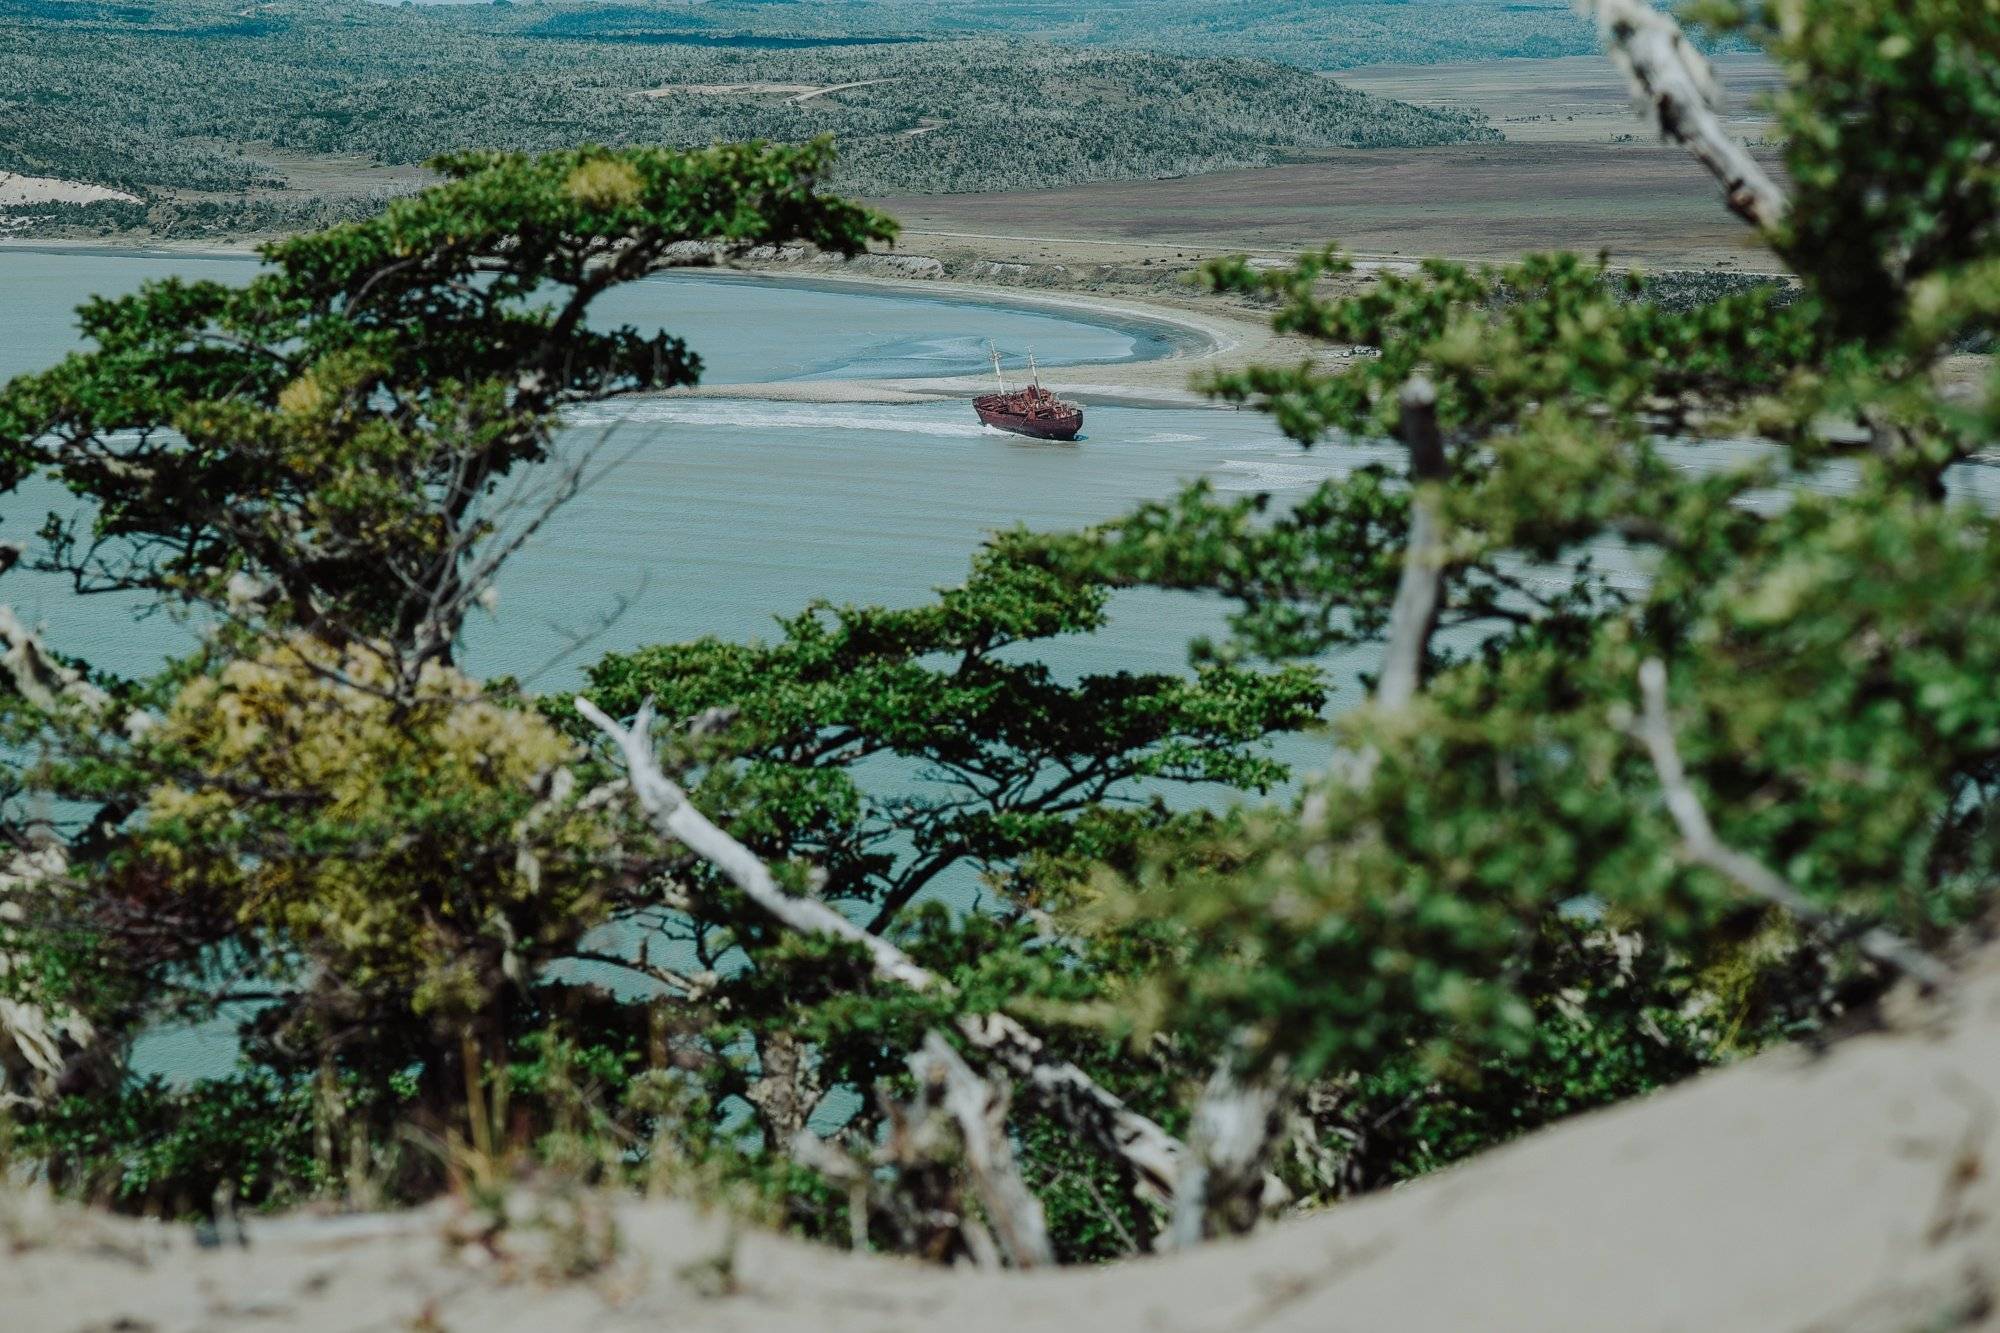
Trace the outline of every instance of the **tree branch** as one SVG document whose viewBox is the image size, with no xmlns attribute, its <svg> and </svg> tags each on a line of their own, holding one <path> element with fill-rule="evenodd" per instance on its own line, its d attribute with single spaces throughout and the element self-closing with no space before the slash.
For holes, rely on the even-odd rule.
<svg viewBox="0 0 2000 1333">
<path fill-rule="evenodd" d="M 654 754 L 652 737 L 653 707 L 648 699 L 629 728 L 620 726 L 587 698 L 575 698 L 576 709 L 617 744 L 624 756 L 633 793 L 659 832 L 680 842 L 719 869 L 756 904 L 787 927 L 804 934 L 825 936 L 858 946 L 869 956 L 875 972 L 919 991 L 935 988 L 938 979 L 892 944 L 860 928 L 820 901 L 790 894 L 780 886 L 760 858 L 689 803 L 683 790 L 663 773 Z"/>
<path fill-rule="evenodd" d="M 1437 393 L 1430 381 L 1420 374 L 1412 377 L 1401 390 L 1399 435 L 1410 452 L 1410 477 L 1415 489 L 1405 558 L 1387 632 L 1387 644 L 1375 702 L 1382 711 L 1396 711 L 1408 706 L 1417 693 L 1422 665 L 1438 620 L 1444 551 L 1441 518 L 1435 496 L 1426 492 L 1426 486 L 1446 480 L 1448 471 L 1437 419 Z"/>
<path fill-rule="evenodd" d="M 36 634 L 22 625 L 11 606 L 0 605 L 0 674 L 26 701 L 47 712 L 64 705 L 94 713 L 103 711 L 110 705 L 110 698 L 81 673 L 52 656 Z"/>
<path fill-rule="evenodd" d="M 877 973 L 920 991 L 951 994 L 951 984 L 925 969 L 892 944 L 861 929 L 822 903 L 784 893 L 757 855 L 703 816 L 659 767 L 651 742 L 652 706 L 649 699 L 629 728 L 620 726 L 588 699 L 576 698 L 576 709 L 618 745 L 625 759 L 634 796 L 662 834 L 681 842 L 720 869 L 761 907 L 792 930 L 846 940 L 865 948 Z M 1059 1119 L 1131 1168 L 1140 1195 L 1165 1207 L 1172 1203 L 1186 1156 L 1185 1146 L 1154 1122 L 1136 1112 L 1071 1063 L 1046 1060 L 1041 1041 L 1005 1014 L 960 1017 L 958 1027 L 971 1045 L 996 1059 Z"/>
<path fill-rule="evenodd" d="M 1193 1247 L 1214 1230 L 1237 1234 L 1251 1230 L 1268 1203 L 1276 1207 L 1289 1196 L 1284 1186 L 1264 1170 L 1264 1163 L 1282 1128 L 1282 1070 L 1272 1070 L 1248 1083 L 1239 1079 L 1233 1052 L 1218 1065 L 1195 1108 L 1190 1133 L 1192 1151 L 1187 1185 L 1176 1198 L 1172 1221 L 1172 1241 L 1176 1248 Z"/>
<path fill-rule="evenodd" d="M 1150 1119 L 1134 1111 L 1072 1063 L 1047 1060 L 1042 1042 L 1015 1020 L 1003 1014 L 961 1017 L 956 1025 L 972 1046 L 990 1055 L 1028 1086 L 1038 1103 L 1101 1150 L 1122 1160 L 1133 1173 L 1136 1194 L 1160 1207 L 1171 1207 L 1182 1186 L 1188 1155 L 1187 1147 Z"/>
<path fill-rule="evenodd" d="M 1000 1246 L 1015 1268 L 1053 1266 L 1055 1259 L 1041 1205 L 1020 1176 L 1005 1126 L 1009 1099 L 1006 1085 L 978 1077 L 941 1033 L 932 1030 L 909 1064 L 919 1083 L 957 1125 L 975 1190 L 995 1230 Z"/>
<path fill-rule="evenodd" d="M 1732 848 L 1719 839 L 1687 777 L 1675 740 L 1667 706 L 1667 679 L 1664 665 L 1658 658 L 1646 660 L 1639 672 L 1644 705 L 1641 733 L 1660 779 L 1667 806 L 1681 833 L 1685 858 L 1723 876 L 1745 891 L 1813 927 L 1839 937 L 1843 923 L 1757 859 Z M 1883 927 L 1866 930 L 1855 942 L 1864 954 L 1883 965 L 1913 978 L 1928 992 L 1948 984 L 1952 974 L 1937 960 Z"/>
<path fill-rule="evenodd" d="M 1636 99 L 1648 105 L 1662 137 L 1683 144 L 1723 186 L 1730 209 L 1759 229 L 1771 230 L 1782 222 L 1789 208 L 1788 199 L 1741 142 L 1727 132 L 1718 115 L 1722 95 L 1709 62 L 1690 44 L 1676 21 L 1642 0 L 1578 0 L 1585 13 L 1595 12 L 1609 54 L 1631 83 Z"/>
</svg>

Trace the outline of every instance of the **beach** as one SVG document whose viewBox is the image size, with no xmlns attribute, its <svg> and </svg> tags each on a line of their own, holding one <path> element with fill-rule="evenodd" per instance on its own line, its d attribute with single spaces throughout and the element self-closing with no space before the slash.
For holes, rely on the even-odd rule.
<svg viewBox="0 0 2000 1333">
<path fill-rule="evenodd" d="M 798 288 L 864 292 L 983 304 L 1079 319 L 1145 333 L 1168 348 L 1164 355 L 1066 369 L 1047 378 L 1048 387 L 1082 404 L 1187 408 L 1210 406 L 1210 400 L 1191 386 L 1197 377 L 1236 371 L 1251 365 L 1338 360 L 1324 348 L 1271 330 L 1267 315 L 1198 289 L 1191 280 L 1196 260 L 1185 260 L 1169 272 L 1139 274 L 1135 283 L 1119 270 L 1071 263 L 1007 266 L 945 250 L 941 258 L 904 252 L 868 255 L 846 263 L 829 256 L 795 254 L 688 267 Z M 990 375 L 950 375 L 798 380 L 703 385 L 673 392 L 675 396 L 747 398 L 773 402 L 894 404 L 965 398 L 992 388 Z M 134 258 L 255 258 L 255 242 L 133 244 L 126 242 L 0 240 L 0 251 Z M 932 271 L 951 273 L 984 267 L 1007 280 L 906 276 L 911 270 Z M 1101 290 L 1064 286 L 1064 282 L 1089 283 Z"/>
</svg>

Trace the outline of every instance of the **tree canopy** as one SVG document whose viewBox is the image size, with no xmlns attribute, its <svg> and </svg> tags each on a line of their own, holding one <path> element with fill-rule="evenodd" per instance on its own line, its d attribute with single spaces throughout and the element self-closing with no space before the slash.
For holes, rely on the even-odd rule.
<svg viewBox="0 0 2000 1333">
<path fill-rule="evenodd" d="M 370 219 L 273 246 L 249 288 L 167 283 L 83 311 L 93 347 L 0 391 L 7 482 L 50 475 L 95 504 L 91 527 L 51 523 L 14 561 L 204 613 L 202 648 L 152 679 L 118 679 L 68 659 L 4 616 L 7 739 L 25 757 L 6 810 L 4 1063 L 25 1142 L 52 1175 L 139 1206 L 195 1208 L 223 1177 L 263 1202 L 368 1182 L 406 1198 L 529 1159 L 581 1175 L 696 1189 L 853 1244 L 1027 1266 L 1193 1241 L 1420 1172 L 1558 1117 L 1832 1025 L 1898 984 L 1947 985 L 1954 944 L 1993 908 L 2000 527 L 1976 477 L 2000 420 L 1988 346 L 2000 311 L 1992 142 L 2000 135 L 1992 6 L 1869 0 L 1706 6 L 1709 23 L 1768 48 L 1783 70 L 1784 180 L 1717 133 L 1706 63 L 1672 23 L 1635 0 L 1599 0 L 1603 31 L 1670 137 L 1689 144 L 1800 282 L 1691 302 L 1576 255 L 1356 278 L 1331 248 L 1281 271 L 1223 262 L 1207 280 L 1272 302 L 1278 328 L 1364 355 L 1211 377 L 1214 397 L 1266 412 L 1305 449 L 1335 437 L 1398 440 L 1408 466 L 1364 465 L 1294 504 L 1190 489 L 1084 533 L 998 533 L 960 584 L 913 608 L 806 605 L 763 642 L 663 644 L 605 657 L 574 700 L 468 678 L 454 651 L 467 609 L 592 465 L 557 433 L 568 402 L 692 382 L 699 359 L 670 336 L 590 329 L 589 302 L 703 239 L 857 250 L 893 226 L 823 193 L 824 145 L 448 157 L 446 183 Z M 1115 590 L 1143 586 L 1215 597 L 1231 614 L 1182 674 L 1057 675 L 1036 647 L 1099 628 Z M 240 1076 L 182 1092 L 124 1083 L 119 1057 L 163 1012 L 236 1013 L 247 1042 Z M 1333 664 L 1362 657 L 1368 703 L 1331 721 L 1324 772 L 1290 774 L 1264 742 L 1320 724 Z M 238 1156 L 214 1156 L 229 1116 L 256 1124 Z M 149 1142 L 135 1158 L 92 1128 L 102 1117 Z"/>
</svg>

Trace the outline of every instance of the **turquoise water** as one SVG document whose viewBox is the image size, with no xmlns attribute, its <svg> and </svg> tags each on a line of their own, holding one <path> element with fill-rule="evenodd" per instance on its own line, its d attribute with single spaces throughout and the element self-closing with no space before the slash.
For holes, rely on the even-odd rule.
<svg viewBox="0 0 2000 1333">
<path fill-rule="evenodd" d="M 1001 527 L 1066 528 L 1110 518 L 1199 476 L 1227 492 L 1297 493 L 1384 451 L 1360 447 L 1301 452 L 1256 414 L 1203 409 L 1089 408 L 1084 443 L 1053 446 L 987 431 L 962 402 L 860 407 L 717 399 L 650 399 L 602 403 L 576 412 L 564 444 L 625 460 L 553 519 L 501 574 L 497 609 L 469 626 L 464 662 L 475 674 L 532 676 L 535 689 L 566 689 L 603 651 L 711 634 L 740 639 L 771 635 L 773 617 L 794 612 L 812 598 L 907 606 L 962 578 L 984 534 Z M 1019 359 L 1031 347 L 1059 388 L 1062 366 L 1162 356 L 1171 345 L 1163 331 L 956 299 L 708 275 L 670 275 L 614 293 L 604 316 L 679 333 L 709 360 L 709 382 L 959 374 L 983 369 L 988 337 Z M 78 343 L 69 311 L 92 293 L 115 294 L 168 274 L 244 282 L 255 269 L 241 260 L 0 250 L 0 378 L 49 364 Z M 15 571 L 0 584 L 0 598 L 46 626 L 51 644 L 117 670 L 138 672 L 190 643 L 192 631 L 162 615 L 136 621 L 129 601 L 76 597 L 64 582 Z M 1219 609 L 1190 595 L 1121 593 L 1106 632 L 1049 645 L 1044 657 L 1061 672 L 1184 669 L 1189 638 L 1220 628 Z M 226 1023 L 156 1031 L 134 1053 L 137 1068 L 183 1080 L 228 1071 L 235 1048 Z M 47 510 L 76 502 L 47 486 L 0 498 L 0 536 L 27 537 Z M 630 608 L 582 650 L 553 662 L 575 632 L 590 629 L 622 599 Z M 978 887 L 970 871 L 937 891 L 970 902 Z M 1287 757 L 1315 763 L 1323 743 L 1292 737 Z"/>
<path fill-rule="evenodd" d="M 470 625 L 465 662 L 476 674 L 536 674 L 539 689 L 565 688 L 603 650 L 699 636 L 757 637 L 812 598 L 908 605 L 961 578 L 985 533 L 1016 524 L 1050 530 L 1104 520 L 1202 475 L 1225 491 L 1300 491 L 1381 451 L 1357 447 L 1301 452 L 1256 414 L 1205 409 L 1089 408 L 1085 443 L 1055 447 L 987 431 L 960 402 L 863 407 L 707 399 L 627 399 L 578 411 L 568 443 L 626 460 L 556 517 L 501 575 L 497 613 Z M 679 333 L 709 360 L 709 382 L 959 374 L 983 368 L 987 338 L 1018 358 L 1031 347 L 1059 387 L 1061 366 L 1162 356 L 1170 345 L 1162 331 L 957 299 L 706 274 L 672 274 L 612 293 L 604 317 Z M 93 293 L 116 294 L 167 274 L 244 282 L 255 266 L 239 259 L 0 250 L 0 378 L 49 364 L 78 343 L 70 310 Z M 138 670 L 189 643 L 189 631 L 161 615 L 134 624 L 129 603 L 74 596 L 66 583 L 15 572 L 0 591 L 27 619 L 44 621 L 54 644 L 117 669 Z M 1121 596 L 1108 633 L 1057 647 L 1063 669 L 1178 669 L 1189 638 L 1219 624 L 1214 608 L 1191 597 Z M 51 508 L 67 512 L 76 502 L 49 487 L 0 499 L 0 535 L 25 538 Z M 566 642 L 624 599 L 631 607 L 584 651 L 543 670 Z"/>
<path fill-rule="evenodd" d="M 630 399 L 577 411 L 566 443 L 630 457 L 554 519 L 501 574 L 497 612 L 470 625 L 465 662 L 474 673 L 531 675 L 538 690 L 565 689 L 603 651 L 711 634 L 741 639 L 770 634 L 773 620 L 812 599 L 908 605 L 961 578 L 985 533 L 1016 524 L 1051 530 L 1105 520 L 1200 476 L 1225 492 L 1272 492 L 1280 502 L 1366 461 L 1394 459 L 1389 448 L 1332 444 L 1305 454 L 1256 414 L 1213 410 L 1090 407 L 1083 444 L 1045 445 L 984 430 L 962 402 L 859 407 L 706 399 Z M 1031 347 L 1060 388 L 1062 366 L 1160 356 L 1170 345 L 1159 330 L 954 299 L 706 275 L 675 275 L 632 285 L 607 302 L 607 317 L 679 332 L 709 359 L 710 383 L 954 374 L 983 369 L 986 338 L 1019 356 Z M 69 310 L 92 293 L 119 293 L 166 274 L 246 281 L 254 267 L 241 261 L 0 250 L 0 378 L 51 363 L 77 342 Z M 139 671 L 189 643 L 189 631 L 160 616 L 135 622 L 130 603 L 74 597 L 63 583 L 15 571 L 0 581 L 0 600 L 47 626 L 51 644 L 118 670 Z M 1047 645 L 1043 656 L 1063 672 L 1183 669 L 1188 639 L 1220 626 L 1218 608 L 1190 595 L 1126 593 L 1114 600 L 1112 624 L 1102 634 Z M 137 1067 L 183 1080 L 228 1070 L 235 1050 L 225 1024 L 152 1033 L 135 1054 Z M 27 537 L 48 509 L 75 503 L 46 487 L 0 498 L 0 537 Z M 2000 469 L 1965 466 L 1948 479 L 1956 496 L 2000 508 Z M 1763 452 L 1757 445 L 1710 445 L 1669 454 L 1690 469 L 1744 462 Z M 1637 589 L 1645 570 L 1616 542 L 1592 549 L 1599 568 Z M 548 665 L 574 631 L 586 630 L 622 598 L 631 608 L 580 652 Z M 1294 736 L 1279 751 L 1303 767 L 1323 761 L 1324 741 Z M 978 889 L 969 874 L 940 890 L 969 902 Z M 1828 468 L 1812 485 L 1849 485 L 1845 467 Z M 1335 711 L 1356 697 L 1351 674 L 1334 696 Z M 1760 508 L 1788 502 L 1775 490 L 1755 500 Z M 1446 642 L 1468 648 L 1472 631 L 1460 630 Z"/>
</svg>

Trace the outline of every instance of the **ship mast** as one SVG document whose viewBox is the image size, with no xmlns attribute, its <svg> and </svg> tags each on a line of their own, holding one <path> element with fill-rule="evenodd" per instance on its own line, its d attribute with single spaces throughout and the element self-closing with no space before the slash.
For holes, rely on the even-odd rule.
<svg viewBox="0 0 2000 1333">
<path fill-rule="evenodd" d="M 1001 369 L 1001 358 L 996 346 L 989 340 L 988 344 L 991 362 L 999 385 L 1000 393 L 1004 396 L 1007 392 L 1005 381 Z"/>
<path fill-rule="evenodd" d="M 1030 365 L 1032 382 L 1035 389 L 1039 392 L 1040 388 L 1038 370 L 1033 353 L 1031 349 L 1028 354 Z"/>
</svg>

